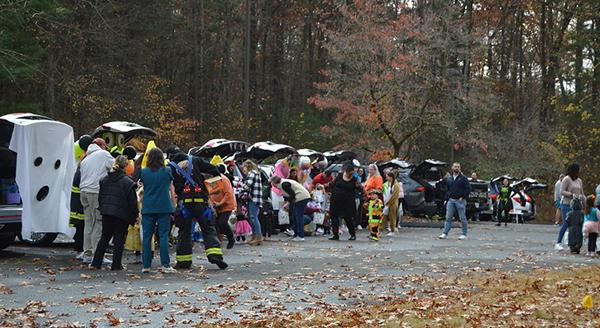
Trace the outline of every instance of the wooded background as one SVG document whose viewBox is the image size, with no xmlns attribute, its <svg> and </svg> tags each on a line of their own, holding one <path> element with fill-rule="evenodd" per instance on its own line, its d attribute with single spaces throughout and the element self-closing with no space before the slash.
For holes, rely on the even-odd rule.
<svg viewBox="0 0 600 328">
<path fill-rule="evenodd" d="M 163 144 L 198 145 L 213 137 L 244 139 L 244 122 L 248 122 L 249 142 L 268 140 L 325 151 L 334 147 L 354 148 L 365 158 L 380 159 L 398 156 L 414 161 L 429 158 L 463 162 L 467 170 L 476 170 L 483 178 L 503 173 L 541 177 L 552 184 L 568 162 L 579 161 L 583 167 L 583 178 L 589 187 L 600 181 L 600 0 L 356 0 L 352 1 L 320 0 L 2 0 L 0 4 L 0 113 L 34 111 L 71 124 L 80 135 L 109 120 L 130 120 L 157 129 Z M 246 63 L 248 67 L 248 121 L 244 119 Z"/>
</svg>

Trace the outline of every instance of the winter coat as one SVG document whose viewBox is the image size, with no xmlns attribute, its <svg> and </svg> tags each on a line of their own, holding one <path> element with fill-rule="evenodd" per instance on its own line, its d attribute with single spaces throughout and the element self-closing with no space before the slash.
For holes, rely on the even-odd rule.
<svg viewBox="0 0 600 328">
<path fill-rule="evenodd" d="M 136 193 L 136 184 L 119 169 L 110 173 L 100 181 L 99 206 L 99 210 L 103 216 L 109 216 L 116 217 L 131 224 L 134 224 L 139 214 L 137 194 Z"/>
</svg>

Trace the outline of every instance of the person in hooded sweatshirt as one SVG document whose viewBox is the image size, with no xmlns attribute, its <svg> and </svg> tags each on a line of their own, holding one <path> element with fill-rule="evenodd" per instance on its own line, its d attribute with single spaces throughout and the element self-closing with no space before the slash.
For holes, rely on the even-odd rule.
<svg viewBox="0 0 600 328">
<path fill-rule="evenodd" d="M 92 263 L 92 256 L 94 255 L 96 246 L 99 242 L 102 230 L 102 216 L 100 212 L 98 203 L 100 186 L 100 182 L 108 173 L 115 161 L 111 154 L 106 150 L 107 146 L 105 141 L 100 138 L 96 138 L 93 143 L 89 146 L 85 157 L 80 164 L 80 198 L 84 213 L 85 218 L 84 231 L 84 251 L 83 262 L 87 264 Z M 105 264 L 111 261 L 105 260 Z"/>
<path fill-rule="evenodd" d="M 97 245 L 92 263 L 89 268 L 96 269 L 100 269 L 102 264 L 105 252 L 109 242 L 112 237 L 114 244 L 113 258 L 111 270 L 116 271 L 124 269 L 121 260 L 129 225 L 135 224 L 139 213 L 136 189 L 136 184 L 126 174 L 126 170 L 129 164 L 128 157 L 120 155 L 116 158 L 115 163 L 109 174 L 100 181 L 99 200 L 99 207 L 102 217 L 102 230 L 101 237 Z"/>
</svg>

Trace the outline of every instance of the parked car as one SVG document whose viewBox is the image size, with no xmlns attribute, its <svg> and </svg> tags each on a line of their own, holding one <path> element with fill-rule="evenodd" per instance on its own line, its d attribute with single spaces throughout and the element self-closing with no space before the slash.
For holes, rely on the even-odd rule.
<svg viewBox="0 0 600 328">
<path fill-rule="evenodd" d="M 471 189 L 469 197 L 467 201 L 467 209 L 466 214 L 468 219 L 474 219 L 476 213 L 479 213 L 479 220 L 491 220 L 493 216 L 493 209 L 490 205 L 490 199 L 488 191 L 488 182 L 481 180 L 474 180 L 469 178 Z"/>
<path fill-rule="evenodd" d="M 50 118 L 40 115 L 27 113 L 8 114 L 0 117 L 0 241 L 0 249 L 7 247 L 13 242 L 16 236 L 26 243 L 38 246 L 48 246 L 57 238 L 58 233 L 34 233 L 27 239 L 21 238 L 23 204 L 16 181 L 17 171 L 17 154 L 9 149 L 15 126 L 19 125 L 32 127 L 30 131 L 37 129 L 45 129 L 57 127 L 57 131 L 65 131 L 65 124 L 55 121 Z M 65 163 L 60 160 L 52 161 L 44 160 L 44 155 L 23 154 L 24 158 L 31 156 L 36 158 L 34 166 L 46 169 L 45 163 L 53 163 L 52 167 L 57 170 L 64 168 Z M 36 199 L 40 202 L 49 199 L 61 191 L 55 191 L 52 185 L 45 185 L 38 189 Z M 46 180 L 46 183 L 55 182 L 61 179 L 59 174 L 55 174 L 51 180 Z M 46 140 L 53 143 L 60 144 L 58 140 Z M 38 121 L 44 121 L 44 124 L 34 124 Z M 36 204 L 31 204 L 33 212 Z M 45 149 L 38 149 L 43 154 Z M 41 211 L 37 207 L 34 211 Z M 46 124 L 49 120 L 52 124 Z"/>
<path fill-rule="evenodd" d="M 496 221 L 497 213 L 497 199 L 502 180 L 508 179 L 512 188 L 520 192 L 512 192 L 510 196 L 511 202 L 511 207 L 509 214 L 511 221 L 517 222 L 524 222 L 534 220 L 537 215 L 537 211 L 535 199 L 532 196 L 534 191 L 537 190 L 546 189 L 547 185 L 541 183 L 535 179 L 531 178 L 526 178 L 519 180 L 509 175 L 504 175 L 492 179 L 489 186 L 490 194 L 490 206 L 492 207 L 493 217 Z"/>
<path fill-rule="evenodd" d="M 405 213 L 416 216 L 419 215 L 432 216 L 443 212 L 444 199 L 443 180 L 443 169 L 446 165 L 445 162 L 429 159 L 424 161 L 418 165 L 412 164 L 400 159 L 393 159 L 393 160 L 377 163 L 381 172 L 388 168 L 392 168 L 398 171 L 398 180 L 403 183 L 404 199 L 403 205 Z"/>
</svg>

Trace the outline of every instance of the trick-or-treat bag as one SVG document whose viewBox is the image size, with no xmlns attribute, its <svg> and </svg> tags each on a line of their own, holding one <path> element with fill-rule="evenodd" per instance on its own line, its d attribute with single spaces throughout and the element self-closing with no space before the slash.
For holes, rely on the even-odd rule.
<svg viewBox="0 0 600 328">
<path fill-rule="evenodd" d="M 142 244 L 140 224 L 138 223 L 132 226 L 129 226 L 128 231 L 128 232 L 125 244 L 125 249 L 130 251 L 134 251 L 141 252 L 142 250 Z"/>
<path fill-rule="evenodd" d="M 279 225 L 285 225 L 290 223 L 289 214 L 288 212 L 282 209 L 281 208 L 278 212 L 278 221 Z"/>
</svg>

